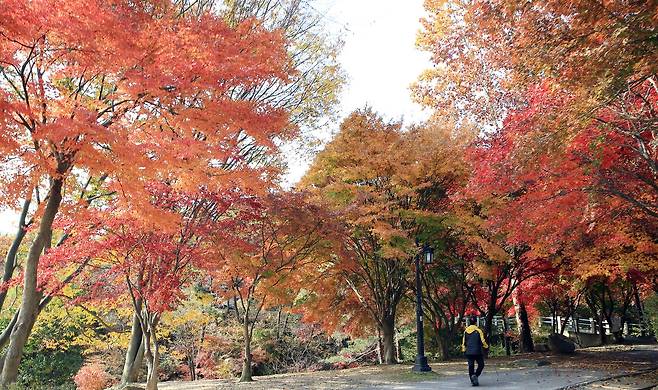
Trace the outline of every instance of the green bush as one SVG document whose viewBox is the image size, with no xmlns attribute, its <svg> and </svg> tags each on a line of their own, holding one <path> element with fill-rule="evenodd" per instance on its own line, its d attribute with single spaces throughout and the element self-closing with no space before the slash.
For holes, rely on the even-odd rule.
<svg viewBox="0 0 658 390">
<path fill-rule="evenodd" d="M 533 343 L 536 344 L 548 344 L 549 340 L 548 341 L 549 332 L 543 329 L 541 331 L 537 332 L 533 332 Z"/>
<path fill-rule="evenodd" d="M 75 389 L 73 377 L 83 365 L 83 348 L 79 344 L 79 337 L 83 334 L 86 324 L 78 317 L 66 308 L 60 300 L 53 300 L 40 315 L 27 342 L 19 369 L 18 383 L 30 389 Z"/>
<path fill-rule="evenodd" d="M 645 310 L 649 324 L 650 328 L 654 335 L 658 335 L 658 294 L 652 294 L 644 301 Z"/>
<path fill-rule="evenodd" d="M 401 353 L 401 362 L 408 363 L 414 363 L 417 352 L 416 331 L 415 326 L 410 325 L 401 327 L 398 331 L 397 337 L 399 341 Z M 427 331 L 425 335 L 428 335 Z M 428 344 L 426 341 L 426 345 Z"/>
<path fill-rule="evenodd" d="M 57 389 L 62 390 L 75 389 L 72 378 L 77 372 L 83 364 L 83 358 L 80 348 L 71 348 L 65 351 L 56 351 L 44 349 L 33 349 L 24 355 L 20 365 L 19 372 L 18 383 L 30 389 Z"/>
<path fill-rule="evenodd" d="M 505 347 L 498 343 L 490 345 L 488 357 L 495 357 L 506 356 L 506 351 Z"/>
</svg>

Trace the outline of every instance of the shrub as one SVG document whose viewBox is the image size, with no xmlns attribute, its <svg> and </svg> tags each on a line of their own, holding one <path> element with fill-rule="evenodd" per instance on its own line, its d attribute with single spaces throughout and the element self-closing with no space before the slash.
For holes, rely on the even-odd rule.
<svg viewBox="0 0 658 390">
<path fill-rule="evenodd" d="M 106 388 L 111 380 L 110 376 L 99 363 L 94 363 L 92 364 L 88 364 L 83 366 L 74 377 L 74 381 L 78 389 L 79 390 L 102 390 Z"/>
<path fill-rule="evenodd" d="M 71 348 L 65 351 L 55 351 L 47 349 L 43 349 L 33 350 L 29 345 L 21 362 L 19 370 L 18 383 L 28 389 L 62 389 L 72 387 L 71 378 L 81 366 L 83 359 L 79 348 Z"/>
<path fill-rule="evenodd" d="M 175 357 L 170 354 L 163 353 L 160 355 L 159 366 L 159 381 L 168 381 L 176 379 L 179 377 L 180 371 L 179 367 L 180 367 L 179 361 L 175 359 Z"/>
<path fill-rule="evenodd" d="M 320 364 L 330 365 L 330 367 L 337 369 L 348 368 L 366 364 L 372 364 L 377 362 L 377 341 L 376 337 L 371 337 L 367 338 L 360 338 L 348 340 L 345 347 L 339 350 L 332 350 L 333 354 L 319 361 Z"/>
<path fill-rule="evenodd" d="M 489 355 L 487 356 L 492 357 L 497 357 L 506 356 L 506 350 L 504 346 L 502 346 L 498 343 L 494 344 L 490 344 Z"/>
<path fill-rule="evenodd" d="M 658 336 L 658 294 L 651 294 L 644 303 L 647 318 L 646 319 L 648 323 L 651 332 L 656 336 Z"/>
</svg>

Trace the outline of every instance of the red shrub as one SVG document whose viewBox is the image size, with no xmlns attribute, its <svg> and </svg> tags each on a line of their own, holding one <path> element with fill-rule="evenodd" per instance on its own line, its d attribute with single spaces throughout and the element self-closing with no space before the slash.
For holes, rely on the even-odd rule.
<svg viewBox="0 0 658 390">
<path fill-rule="evenodd" d="M 79 390 L 102 390 L 108 387 L 111 380 L 110 376 L 99 363 L 94 363 L 92 364 L 88 364 L 83 366 L 74 377 L 74 381 L 78 389 Z"/>
</svg>

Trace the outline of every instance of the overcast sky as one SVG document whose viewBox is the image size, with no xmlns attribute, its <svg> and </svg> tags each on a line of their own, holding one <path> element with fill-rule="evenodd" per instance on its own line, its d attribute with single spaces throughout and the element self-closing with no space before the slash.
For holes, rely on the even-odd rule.
<svg viewBox="0 0 658 390">
<path fill-rule="evenodd" d="M 388 119 L 402 119 L 407 124 L 427 119 L 428 114 L 422 111 L 419 105 L 412 102 L 409 87 L 424 69 L 430 67 L 429 54 L 416 50 L 415 45 L 416 33 L 420 26 L 419 20 L 424 14 L 421 0 L 319 0 L 315 8 L 325 16 L 325 22 L 328 28 L 343 33 L 345 44 L 340 61 L 349 78 L 348 83 L 341 97 L 341 119 L 354 110 L 368 105 Z M 292 159 L 287 181 L 293 184 L 302 177 L 308 165 L 308 159 Z"/>
<path fill-rule="evenodd" d="M 345 45 L 340 60 L 349 79 L 341 98 L 341 119 L 355 109 L 368 105 L 389 119 L 403 119 L 407 124 L 425 119 L 427 115 L 410 98 L 409 86 L 425 68 L 429 67 L 429 55 L 416 50 L 414 45 L 420 19 L 423 15 L 422 0 L 319 0 L 315 5 L 316 10 L 324 15 L 326 26 L 335 32 L 342 32 Z M 294 183 L 302 177 L 307 167 L 309 159 L 293 158 L 287 179 L 288 183 Z M 0 233 L 13 233 L 17 225 L 16 212 L 0 210 Z M 336 129 L 327 129 L 328 134 Z M 339 127 L 337 123 L 329 126 Z"/>
<path fill-rule="evenodd" d="M 430 66 L 428 54 L 416 50 L 415 45 L 416 34 L 420 25 L 419 20 L 424 14 L 421 0 L 324 0 L 319 3 L 324 5 L 325 18 L 329 27 L 344 30 L 345 45 L 340 60 L 350 79 L 342 98 L 342 107 L 344 112 L 349 112 L 368 103 L 376 110 L 389 117 L 398 118 L 403 117 L 407 120 L 417 120 L 424 119 L 419 106 L 410 100 L 409 86 L 423 70 Z"/>
</svg>

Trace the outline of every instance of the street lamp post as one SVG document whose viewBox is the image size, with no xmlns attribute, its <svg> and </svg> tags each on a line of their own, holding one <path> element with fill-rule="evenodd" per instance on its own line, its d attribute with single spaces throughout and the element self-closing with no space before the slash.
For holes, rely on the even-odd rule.
<svg viewBox="0 0 658 390">
<path fill-rule="evenodd" d="M 427 359 L 424 352 L 424 332 L 423 321 L 421 281 L 421 257 L 424 264 L 431 264 L 433 260 L 433 249 L 427 245 L 424 245 L 422 255 L 415 256 L 415 272 L 416 294 L 416 315 L 417 337 L 417 354 L 412 371 L 417 372 L 427 372 L 431 371 L 431 367 L 427 364 Z"/>
</svg>

